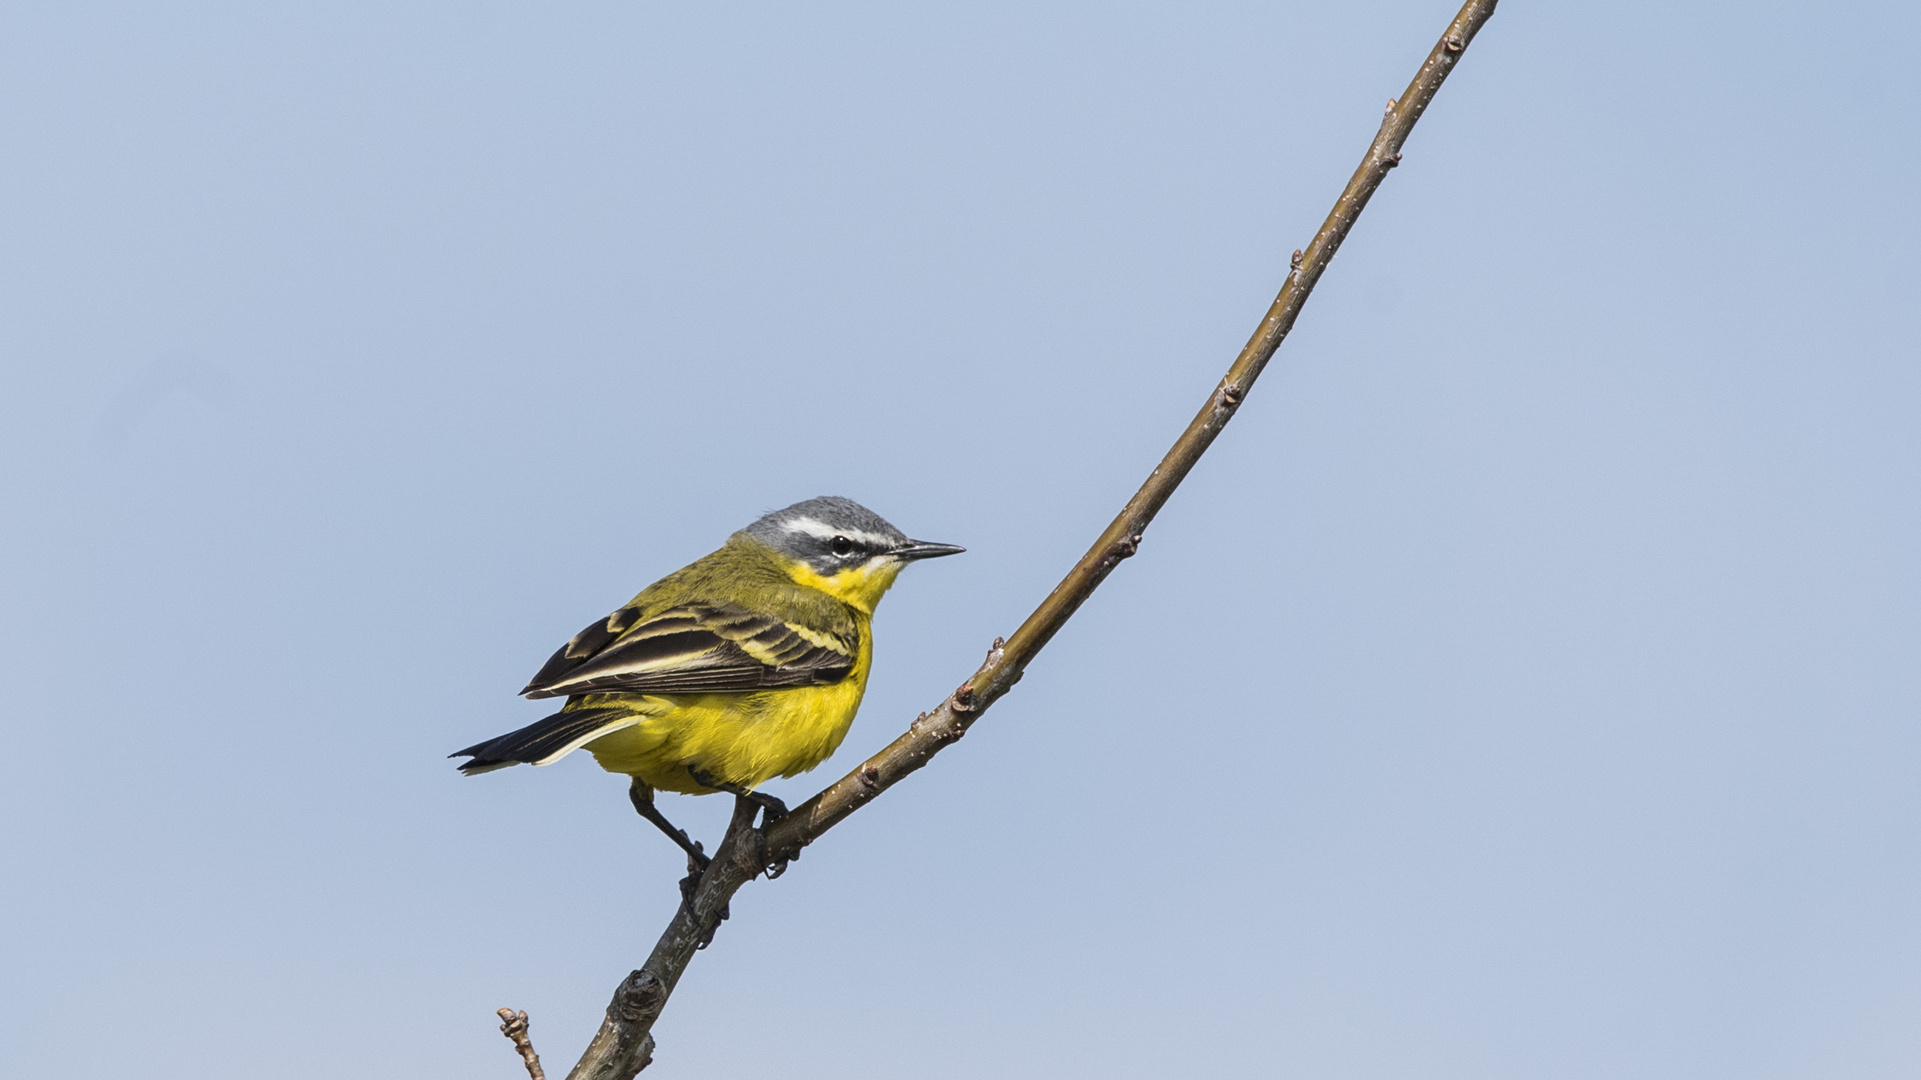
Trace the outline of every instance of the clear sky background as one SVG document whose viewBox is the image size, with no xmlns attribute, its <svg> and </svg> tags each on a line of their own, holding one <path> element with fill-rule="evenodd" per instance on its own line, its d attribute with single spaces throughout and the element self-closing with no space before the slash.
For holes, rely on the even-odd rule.
<svg viewBox="0 0 1921 1080">
<path fill-rule="evenodd" d="M 1139 482 L 1224 370 L 1448 17 L 1453 0 L 1325 5 L 11 4 L 0 31 L 0 722 L 0 987 L 10 1076 L 517 1078 L 492 1010 L 526 1008 L 552 1075 L 563 1074 L 677 903 L 678 857 L 586 757 L 464 780 L 446 753 L 544 715 L 513 693 L 567 636 L 769 508 L 837 492 L 968 555 L 912 568 L 879 612 L 877 674 L 846 747 L 822 771 L 769 788 L 802 799 L 941 699 L 1053 584 Z M 1914 4 L 1506 3 L 1449 81 L 1249 403 L 1125 565 L 967 740 L 834 833 L 779 882 L 751 884 L 659 1024 L 659 1077 L 1911 1077 L 1921 1070 L 1921 469 Z M 669 813 L 716 837 L 727 800 L 665 798 Z"/>
</svg>

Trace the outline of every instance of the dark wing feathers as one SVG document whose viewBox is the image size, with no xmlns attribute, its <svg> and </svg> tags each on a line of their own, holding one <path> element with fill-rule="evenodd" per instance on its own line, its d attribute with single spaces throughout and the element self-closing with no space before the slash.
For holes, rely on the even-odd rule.
<svg viewBox="0 0 1921 1080">
<path fill-rule="evenodd" d="M 858 645 L 852 625 L 835 633 L 799 626 L 768 615 L 720 604 L 690 604 L 641 620 L 634 608 L 625 608 L 585 629 L 550 659 L 522 693 L 533 698 L 595 693 L 687 693 L 743 691 L 832 683 L 846 677 L 854 665 Z"/>
<path fill-rule="evenodd" d="M 467 756 L 473 759 L 460 765 L 461 772 L 471 775 L 522 762 L 538 763 L 548 759 L 617 720 L 632 715 L 629 710 L 617 708 L 588 708 L 562 711 L 515 731 L 456 752 L 451 757 Z"/>
<path fill-rule="evenodd" d="M 589 625 L 556 652 L 536 674 L 521 693 L 525 694 L 558 678 L 567 671 L 592 657 L 633 627 L 639 618 L 639 611 L 628 606 L 616 611 L 606 618 Z"/>
</svg>

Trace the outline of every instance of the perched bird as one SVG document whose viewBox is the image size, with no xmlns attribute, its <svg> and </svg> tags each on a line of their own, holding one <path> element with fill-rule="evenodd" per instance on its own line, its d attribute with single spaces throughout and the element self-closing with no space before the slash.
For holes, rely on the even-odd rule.
<svg viewBox="0 0 1921 1080">
<path fill-rule="evenodd" d="M 698 867 L 707 862 L 699 846 L 668 821 L 652 802 L 655 789 L 696 795 L 725 791 L 756 800 L 770 817 L 786 812 L 779 800 L 754 789 L 771 778 L 804 773 L 832 755 L 845 736 L 862 699 L 872 657 L 871 619 L 875 606 L 908 562 L 962 552 L 959 546 L 911 540 L 882 518 L 849 499 L 823 496 L 768 514 L 730 537 L 723 547 L 646 588 L 620 609 L 587 627 L 552 656 L 521 693 L 528 698 L 567 697 L 561 711 L 515 731 L 458 751 L 462 773 L 472 775 L 521 763 L 546 765 L 583 746 L 605 770 L 630 775 L 634 808 L 683 848 Z"/>
</svg>

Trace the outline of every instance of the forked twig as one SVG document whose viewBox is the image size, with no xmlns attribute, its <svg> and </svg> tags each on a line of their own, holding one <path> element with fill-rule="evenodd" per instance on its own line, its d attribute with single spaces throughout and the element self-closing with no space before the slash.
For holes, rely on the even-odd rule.
<svg viewBox="0 0 1921 1080">
<path fill-rule="evenodd" d="M 1311 243 L 1293 255 L 1285 282 L 1251 338 L 1182 435 L 1119 514 L 1056 588 L 1007 640 L 996 640 L 983 665 L 932 712 L 921 714 L 903 735 L 839 780 L 764 829 L 754 830 L 752 804 L 738 805 L 728 832 L 688 903 L 681 906 L 644 965 L 622 982 L 592 1043 L 569 1075 L 569 1080 L 631 1080 L 652 1058 L 651 1028 L 696 950 L 712 937 L 733 893 L 768 867 L 785 863 L 840 821 L 931 760 L 942 748 L 960 739 L 979 716 L 1018 682 L 1028 664 L 1120 562 L 1136 553 L 1147 526 L 1234 414 L 1293 324 L 1304 303 L 1375 190 L 1401 160 L 1404 141 L 1469 44 L 1494 11 L 1496 0 L 1467 0 L 1401 96 L 1389 104 L 1372 144 Z"/>
</svg>

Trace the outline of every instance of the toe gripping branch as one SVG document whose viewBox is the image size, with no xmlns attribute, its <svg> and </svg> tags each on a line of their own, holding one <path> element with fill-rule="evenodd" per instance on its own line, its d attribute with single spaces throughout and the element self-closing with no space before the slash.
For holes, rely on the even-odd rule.
<svg viewBox="0 0 1921 1080">
<path fill-rule="evenodd" d="M 717 859 L 735 864 L 744 854 L 739 845 L 748 844 L 753 867 L 771 879 L 782 876 L 793 856 L 770 861 L 767 856 L 767 829 L 788 815 L 788 808 L 779 798 L 718 779 L 699 769 L 689 769 L 690 777 L 703 786 L 736 795 L 736 807 L 725 838 L 713 859 L 706 856 L 700 844 L 667 823 L 652 804 L 651 791 L 643 790 L 637 780 L 632 795 L 636 809 L 675 840 L 687 852 L 689 873 L 679 883 L 684 914 L 692 920 L 700 920 L 696 904 L 703 881 Z M 704 949 L 711 943 L 720 923 L 730 918 L 730 905 L 722 904 L 711 924 L 700 929 L 695 948 Z"/>
<path fill-rule="evenodd" d="M 694 948 L 703 950 L 710 945 L 721 923 L 730 917 L 730 905 L 723 903 L 708 925 L 702 926 L 697 904 L 701 884 L 715 863 L 732 868 L 744 878 L 751 878 L 757 871 L 773 879 L 786 871 L 788 859 L 770 862 L 767 857 L 766 829 L 787 814 L 786 806 L 776 797 L 739 789 L 733 816 L 715 858 L 696 870 L 690 858 L 690 876 L 682 883 L 685 912 L 700 930 Z M 730 791 L 696 772 L 695 778 L 704 785 Z"/>
<path fill-rule="evenodd" d="M 653 802 L 653 789 L 636 777 L 630 787 L 630 800 L 638 813 L 686 852 L 689 873 L 678 882 L 683 911 L 690 918 L 698 918 L 696 903 L 701 886 L 716 857 L 725 858 L 741 844 L 751 844 L 753 867 L 771 879 L 782 875 L 795 855 L 773 860 L 767 857 L 767 829 L 789 814 L 788 808 L 780 798 L 716 778 L 701 769 L 688 769 L 693 780 L 705 787 L 734 794 L 738 802 L 726 836 L 715 857 L 709 857 L 701 844 L 667 819 Z M 700 932 L 696 948 L 706 948 L 711 942 L 718 925 L 729 917 L 729 907 L 723 904 L 712 924 Z"/>
<path fill-rule="evenodd" d="M 779 877 L 786 871 L 790 858 L 768 861 L 765 856 L 767 829 L 789 814 L 789 810 L 784 801 L 772 795 L 718 779 L 703 770 L 690 768 L 689 773 L 696 782 L 704 786 L 735 795 L 739 799 L 753 804 L 760 809 L 760 824 L 754 831 L 761 870 L 770 880 Z"/>
</svg>

